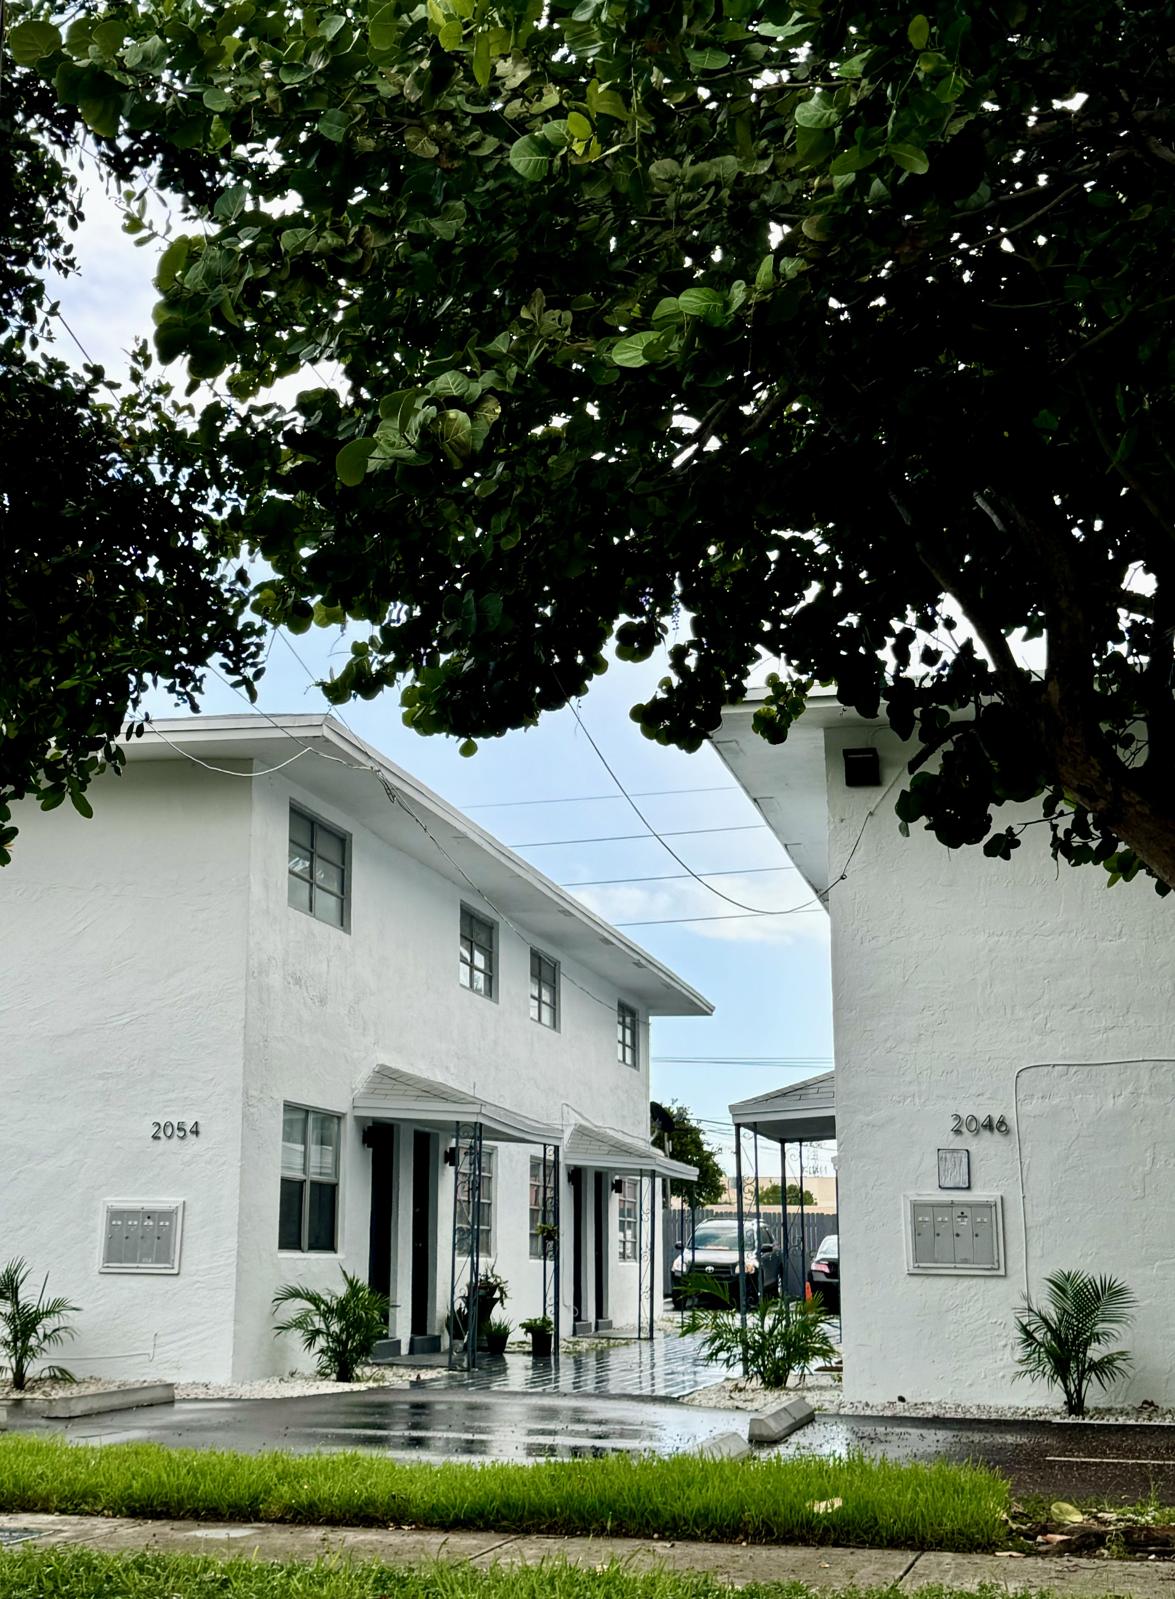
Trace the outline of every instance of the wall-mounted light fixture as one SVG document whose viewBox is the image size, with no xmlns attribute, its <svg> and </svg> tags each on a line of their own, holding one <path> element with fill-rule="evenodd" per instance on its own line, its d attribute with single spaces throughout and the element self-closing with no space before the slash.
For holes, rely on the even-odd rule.
<svg viewBox="0 0 1175 1599">
<path fill-rule="evenodd" d="M 881 781 L 879 751 L 874 747 L 861 747 L 842 750 L 845 787 L 871 787 L 880 786 Z"/>
<path fill-rule="evenodd" d="M 623 1179 L 620 1177 L 613 1177 L 611 1187 L 612 1192 L 619 1195 L 623 1192 Z"/>
</svg>

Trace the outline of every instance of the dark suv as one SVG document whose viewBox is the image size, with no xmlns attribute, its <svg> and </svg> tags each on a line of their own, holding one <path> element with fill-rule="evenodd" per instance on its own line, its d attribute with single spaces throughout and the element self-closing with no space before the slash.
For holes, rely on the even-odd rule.
<svg viewBox="0 0 1175 1599">
<path fill-rule="evenodd" d="M 708 1298 L 703 1282 L 714 1286 L 714 1298 L 738 1304 L 738 1222 L 734 1218 L 701 1222 L 689 1242 L 679 1240 L 678 1251 L 671 1264 L 671 1289 L 673 1305 L 678 1308 L 689 1299 Z M 748 1221 L 745 1227 L 746 1301 L 749 1306 L 757 1303 L 760 1296 L 771 1297 L 779 1293 L 781 1264 L 773 1235 L 767 1228 L 757 1231 L 755 1221 Z"/>
</svg>

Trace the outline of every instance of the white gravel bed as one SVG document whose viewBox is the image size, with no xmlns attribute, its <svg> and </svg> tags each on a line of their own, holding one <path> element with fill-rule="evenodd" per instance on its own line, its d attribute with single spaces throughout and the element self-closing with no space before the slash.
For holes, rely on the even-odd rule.
<svg viewBox="0 0 1175 1599">
<path fill-rule="evenodd" d="M 334 1393 L 357 1392 L 386 1387 L 403 1388 L 430 1381 L 441 1375 L 440 1369 L 401 1367 L 366 1368 L 360 1379 L 345 1384 L 305 1374 L 292 1373 L 282 1377 L 231 1384 L 203 1383 L 175 1383 L 176 1400 L 210 1400 L 292 1398 Z"/>
<path fill-rule="evenodd" d="M 10 1383 L 0 1382 L 0 1405 L 25 1399 L 48 1400 L 66 1396 L 76 1396 L 106 1392 L 142 1386 L 146 1380 L 118 1380 L 82 1377 L 73 1382 L 56 1380 L 31 1380 L 23 1391 L 16 1391 Z"/>
<path fill-rule="evenodd" d="M 838 1382 L 826 1375 L 816 1375 L 791 1383 L 786 1390 L 767 1390 L 757 1381 L 731 1378 L 694 1391 L 682 1401 L 687 1404 L 717 1409 L 754 1411 L 764 1409 L 789 1397 L 806 1396 L 820 1414 L 835 1415 L 902 1417 L 949 1420 L 1046 1421 L 1069 1423 L 1119 1424 L 1128 1423 L 1175 1425 L 1175 1409 L 1154 1406 L 1134 1407 L 1091 1407 L 1085 1418 L 1070 1417 L 1057 1407 L 968 1404 L 945 1401 L 907 1402 L 903 1401 L 863 1402 L 844 1395 Z"/>
</svg>

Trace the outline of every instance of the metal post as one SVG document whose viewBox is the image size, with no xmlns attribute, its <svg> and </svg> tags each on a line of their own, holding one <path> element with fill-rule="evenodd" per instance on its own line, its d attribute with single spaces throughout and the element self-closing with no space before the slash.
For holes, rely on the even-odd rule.
<svg viewBox="0 0 1175 1599">
<path fill-rule="evenodd" d="M 558 1364 L 560 1351 L 561 1295 L 560 1261 L 561 1257 L 560 1202 L 561 1161 L 559 1147 L 552 1145 L 552 1162 L 553 1198 L 552 1217 L 555 1228 L 553 1272 L 553 1363 Z"/>
<path fill-rule="evenodd" d="M 756 1126 L 753 1133 L 754 1183 L 754 1204 L 756 1228 L 756 1248 L 755 1255 L 757 1267 L 756 1282 L 759 1295 L 763 1297 L 762 1268 L 762 1239 L 760 1190 L 758 1131 Z"/>
<path fill-rule="evenodd" d="M 735 1178 L 737 1213 L 738 1269 L 739 1275 L 738 1282 L 742 1353 L 742 1367 L 744 1379 L 748 1374 L 748 1364 L 746 1330 L 746 1284 L 745 1279 L 744 1202 L 742 1176 L 741 1127 L 735 1126 Z"/>
<path fill-rule="evenodd" d="M 454 1365 L 454 1350 L 457 1319 L 457 1242 L 460 1193 L 460 1124 L 456 1123 L 454 1131 L 453 1166 L 454 1174 L 453 1212 L 451 1231 L 451 1280 L 448 1328 L 449 1339 L 448 1364 L 451 1370 Z"/>
<path fill-rule="evenodd" d="M 470 1200 L 471 1252 L 470 1261 L 468 1328 L 466 1337 L 467 1351 L 467 1370 L 475 1370 L 477 1365 L 478 1319 L 480 1295 L 480 1194 L 482 1175 L 482 1123 L 473 1123 L 470 1174 L 469 1180 Z"/>
<path fill-rule="evenodd" d="M 789 1221 L 787 1197 L 786 1141 L 780 1139 L 781 1171 L 781 1228 L 783 1251 L 784 1293 L 785 1299 L 790 1293 L 790 1250 Z"/>
<path fill-rule="evenodd" d="M 651 1342 L 655 1337 L 656 1304 L 658 1299 L 657 1286 L 657 1257 L 656 1244 L 658 1228 L 662 1225 L 661 1210 L 660 1178 L 654 1173 L 652 1179 L 652 1211 L 650 1229 L 650 1284 L 649 1337 Z"/>
<path fill-rule="evenodd" d="M 799 1197 L 800 1219 L 801 1275 L 801 1295 L 806 1298 L 807 1280 L 807 1260 L 806 1221 L 804 1187 L 804 1145 L 802 1139 L 799 1143 Z"/>
</svg>

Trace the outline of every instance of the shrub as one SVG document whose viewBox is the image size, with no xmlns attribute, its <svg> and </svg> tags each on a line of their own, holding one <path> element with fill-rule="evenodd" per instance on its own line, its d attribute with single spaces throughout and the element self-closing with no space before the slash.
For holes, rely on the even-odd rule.
<svg viewBox="0 0 1175 1599">
<path fill-rule="evenodd" d="M 1041 1380 L 1062 1390 L 1068 1414 L 1084 1415 L 1089 1387 L 1095 1383 L 1103 1390 L 1129 1369 L 1133 1358 L 1127 1349 L 1104 1349 L 1117 1335 L 1117 1329 L 1129 1324 L 1137 1301 L 1132 1291 L 1117 1278 L 1099 1277 L 1080 1271 L 1057 1271 L 1044 1280 L 1049 1304 L 1046 1309 L 1027 1300 L 1016 1315 L 1018 1377 Z"/>
<path fill-rule="evenodd" d="M 525 1319 L 519 1324 L 521 1330 L 527 1333 L 553 1333 L 553 1322 L 550 1317 L 543 1315 Z"/>
<path fill-rule="evenodd" d="M 344 1289 L 339 1293 L 322 1292 L 295 1284 L 282 1285 L 273 1298 L 274 1312 L 287 1305 L 301 1304 L 303 1308 L 275 1327 L 275 1336 L 289 1332 L 298 1334 L 306 1351 L 314 1356 L 317 1374 L 342 1382 L 351 1381 L 360 1365 L 370 1358 L 376 1342 L 386 1336 L 390 1304 L 388 1298 L 343 1269 Z"/>
<path fill-rule="evenodd" d="M 74 1333 L 61 1318 L 79 1313 L 79 1308 L 62 1297 L 46 1298 L 47 1275 L 36 1299 L 27 1298 L 24 1291 L 30 1268 L 22 1258 L 10 1260 L 0 1273 L 0 1370 L 7 1369 L 13 1389 L 20 1391 L 25 1389 L 33 1366 L 51 1349 L 58 1347 Z M 61 1366 L 50 1364 L 37 1373 L 41 1378 L 73 1382 L 73 1375 Z"/>
<path fill-rule="evenodd" d="M 744 1367 L 747 1376 L 758 1380 L 766 1388 L 785 1388 L 793 1372 L 806 1373 L 816 1364 L 836 1359 L 836 1351 L 824 1325 L 825 1312 L 818 1294 L 809 1301 L 793 1300 L 784 1296 L 768 1301 L 763 1300 L 747 1311 L 745 1331 L 739 1310 L 733 1304 L 728 1303 L 715 1309 L 693 1308 L 682 1326 L 682 1334 L 702 1332 L 702 1349 L 708 1358 L 730 1369 Z"/>
</svg>

